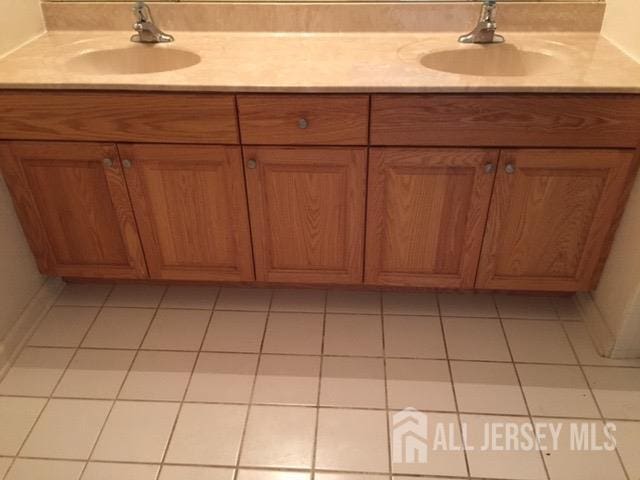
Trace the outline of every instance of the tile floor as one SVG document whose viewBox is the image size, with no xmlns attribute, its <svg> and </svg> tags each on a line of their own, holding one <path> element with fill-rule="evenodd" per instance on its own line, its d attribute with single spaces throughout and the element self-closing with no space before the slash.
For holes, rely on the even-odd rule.
<svg viewBox="0 0 640 480">
<path fill-rule="evenodd" d="M 573 299 L 498 295 L 420 294 L 306 290 L 267 290 L 185 286 L 79 285 L 68 285 L 0 383 L 0 480 L 410 480 L 439 478 L 585 480 L 637 480 L 640 476 L 640 360 L 607 360 L 596 355 Z M 394 463 L 389 431 L 395 412 L 409 406 L 428 413 L 430 435 L 437 425 L 448 425 L 456 442 L 461 440 L 461 424 L 468 440 L 478 439 L 488 424 L 507 422 L 521 427 L 541 422 L 616 422 L 617 449 L 610 451 L 577 452 L 563 447 L 553 451 L 431 450 L 428 463 Z"/>
</svg>

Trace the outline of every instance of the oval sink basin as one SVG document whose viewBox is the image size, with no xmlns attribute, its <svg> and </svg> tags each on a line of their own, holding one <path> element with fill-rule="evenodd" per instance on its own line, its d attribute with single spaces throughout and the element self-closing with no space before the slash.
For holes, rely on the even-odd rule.
<svg viewBox="0 0 640 480">
<path fill-rule="evenodd" d="M 135 45 L 127 48 L 104 50 L 96 50 L 85 52 L 73 58 L 68 62 L 67 67 L 77 72 L 91 74 L 138 74 L 164 72 L 186 68 L 197 64 L 201 61 L 201 57 L 195 53 L 183 50 L 158 46 Z"/>
<path fill-rule="evenodd" d="M 516 46 L 507 44 L 490 44 L 488 45 L 465 45 L 453 50 L 431 52 L 421 57 L 421 64 L 430 69 L 438 71 L 463 75 L 490 76 L 526 76 L 552 74 L 567 69 L 566 63 L 561 56 L 550 53 L 518 49 Z"/>
</svg>

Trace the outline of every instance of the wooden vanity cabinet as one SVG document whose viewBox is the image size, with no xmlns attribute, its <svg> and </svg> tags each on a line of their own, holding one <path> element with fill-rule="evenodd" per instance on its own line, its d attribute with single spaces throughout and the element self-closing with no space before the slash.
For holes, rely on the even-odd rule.
<svg viewBox="0 0 640 480">
<path fill-rule="evenodd" d="M 169 280 L 247 281 L 254 280 L 253 263 L 242 161 L 240 147 L 232 146 L 122 144 L 118 146 L 125 166 L 124 170 L 151 278 Z"/>
<path fill-rule="evenodd" d="M 0 165 L 41 272 L 64 277 L 353 285 L 568 292 L 592 290 L 597 283 L 637 169 L 640 138 L 640 95 L 608 94 L 213 94 L 110 92 L 51 92 L 1 91 Z"/>
<path fill-rule="evenodd" d="M 498 151 L 490 149 L 406 148 L 374 148 L 370 150 L 368 186 L 367 230 L 365 284 L 387 285 L 453 288 L 474 288 L 478 261 L 498 158 Z"/>
<path fill-rule="evenodd" d="M 355 284 L 362 283 L 365 206 L 366 192 L 366 148 L 326 147 L 244 147 L 244 155 L 256 274 L 257 281 L 274 282 Z"/>
<path fill-rule="evenodd" d="M 134 279 L 147 277 L 145 262 L 118 152 L 114 144 L 51 142 L 0 142 L 0 166 L 12 195 L 26 235 L 41 271 L 49 275 L 97 278 L 121 278 Z"/>
<path fill-rule="evenodd" d="M 634 170 L 635 154 L 634 150 L 558 149 L 506 149 L 501 152 L 477 280 L 476 287 L 485 289 L 561 291 L 586 291 L 595 288 L 609 245 L 613 237 L 613 226 L 623 206 L 627 186 Z"/>
</svg>

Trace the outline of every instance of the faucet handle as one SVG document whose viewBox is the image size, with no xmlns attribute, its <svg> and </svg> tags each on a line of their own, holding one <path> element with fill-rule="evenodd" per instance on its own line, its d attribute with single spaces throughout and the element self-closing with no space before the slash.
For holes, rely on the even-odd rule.
<svg viewBox="0 0 640 480">
<path fill-rule="evenodd" d="M 135 1 L 133 8 L 134 15 L 136 15 L 138 22 L 146 22 L 151 21 L 151 13 L 149 8 L 144 1 Z"/>
</svg>

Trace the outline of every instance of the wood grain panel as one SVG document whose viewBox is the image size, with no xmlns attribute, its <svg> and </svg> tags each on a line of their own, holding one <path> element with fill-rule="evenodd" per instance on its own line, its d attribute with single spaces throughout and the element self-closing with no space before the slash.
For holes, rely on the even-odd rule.
<svg viewBox="0 0 640 480">
<path fill-rule="evenodd" d="M 239 147 L 177 145 L 119 145 L 123 157 L 133 163 L 125 172 L 146 256 L 151 278 L 170 280 L 221 280 L 244 281 L 253 280 L 253 261 L 241 153 Z"/>
<path fill-rule="evenodd" d="M 626 185 L 633 179 L 631 173 L 635 167 L 635 155 L 633 150 L 582 150 L 525 149 L 521 150 L 503 150 L 494 191 L 476 286 L 482 288 L 516 290 L 569 291 L 589 291 L 597 285 L 601 260 L 607 255 L 612 232 L 625 198 Z M 509 174 L 506 170 L 507 163 L 515 167 L 515 173 Z"/>
<path fill-rule="evenodd" d="M 377 145 L 473 146 L 564 147 L 625 147 L 634 148 L 640 144 L 640 96 L 632 95 L 558 94 L 428 94 L 424 95 L 373 95 L 371 117 L 371 144 Z"/>
<path fill-rule="evenodd" d="M 106 144 L 20 142 L 2 145 L 0 160 L 26 234 L 43 273 L 52 275 L 100 278 L 145 278 L 147 274 L 144 258 L 119 159 L 114 145 Z M 111 159 L 112 166 L 103 166 L 103 159 Z"/>
<path fill-rule="evenodd" d="M 369 97 L 365 95 L 238 95 L 238 108 L 243 144 L 279 145 L 366 145 L 368 140 L 368 119 Z M 306 128 L 300 128 L 298 123 L 303 118 L 308 124 Z"/>
<path fill-rule="evenodd" d="M 256 169 L 245 168 L 247 183 L 257 280 L 270 282 L 329 283 L 361 283 L 363 272 L 363 253 L 366 186 L 366 148 L 289 148 L 245 147 L 245 161 L 254 160 L 258 163 Z"/>
<path fill-rule="evenodd" d="M 237 120 L 233 95 L 130 92 L 53 92 L 1 91 L 0 96 L 2 111 L 0 118 L 0 138 L 14 140 L 55 140 L 133 142 L 211 143 L 238 144 Z"/>
<path fill-rule="evenodd" d="M 365 282 L 370 284 L 451 288 L 473 288 L 498 156 L 497 150 L 468 149 L 375 148 L 370 151 Z M 487 166 L 494 167 L 486 172 Z"/>
</svg>

